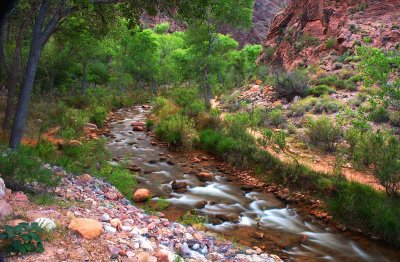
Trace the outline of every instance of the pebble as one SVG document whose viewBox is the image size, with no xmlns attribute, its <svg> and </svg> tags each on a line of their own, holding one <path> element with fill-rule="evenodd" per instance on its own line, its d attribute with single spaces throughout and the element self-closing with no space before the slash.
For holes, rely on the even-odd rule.
<svg viewBox="0 0 400 262">
<path fill-rule="evenodd" d="M 106 233 L 112 234 L 116 233 L 117 229 L 111 226 L 105 226 L 104 228 Z"/>
</svg>

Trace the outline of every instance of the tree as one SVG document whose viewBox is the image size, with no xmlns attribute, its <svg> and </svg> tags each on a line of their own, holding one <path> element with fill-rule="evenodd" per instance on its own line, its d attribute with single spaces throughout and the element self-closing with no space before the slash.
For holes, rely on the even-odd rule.
<svg viewBox="0 0 400 262">
<path fill-rule="evenodd" d="M 197 72 L 199 82 L 204 93 L 206 103 L 209 109 L 212 93 L 212 85 L 213 79 L 219 72 L 211 65 L 216 60 L 218 41 L 223 40 L 220 36 L 221 26 L 228 25 L 234 28 L 249 28 L 252 23 L 252 17 L 254 2 L 253 0 L 197 0 L 195 1 L 184 1 L 180 14 L 188 23 L 189 42 L 196 57 L 199 64 Z"/>
</svg>

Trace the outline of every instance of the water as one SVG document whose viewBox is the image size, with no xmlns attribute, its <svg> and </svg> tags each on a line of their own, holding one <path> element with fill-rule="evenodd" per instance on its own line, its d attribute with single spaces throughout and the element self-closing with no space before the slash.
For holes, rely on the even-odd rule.
<svg viewBox="0 0 400 262">
<path fill-rule="evenodd" d="M 307 221 L 294 210 L 288 207 L 282 202 L 275 198 L 273 194 L 261 192 L 244 192 L 239 185 L 229 181 L 224 175 L 217 171 L 216 167 L 192 163 L 190 159 L 170 153 L 166 148 L 162 148 L 149 144 L 153 139 L 144 132 L 133 132 L 130 123 L 140 121 L 145 121 L 147 111 L 139 107 L 117 111 L 117 117 L 122 119 L 110 124 L 111 136 L 108 145 L 114 157 L 134 164 L 141 168 L 138 178 L 139 187 L 149 188 L 155 198 L 163 196 L 167 198 L 173 206 L 165 212 L 168 217 L 177 217 L 187 211 L 200 206 L 199 212 L 210 217 L 225 215 L 234 218 L 232 222 L 226 221 L 219 224 L 206 224 L 207 229 L 229 236 L 243 244 L 260 247 L 268 252 L 277 254 L 284 258 L 296 261 L 400 261 L 400 252 L 386 247 L 379 243 L 363 238 L 336 232 L 328 228 L 324 228 Z M 214 174 L 214 179 L 209 182 L 200 182 L 195 175 L 189 174 L 188 170 L 205 171 Z M 171 184 L 174 180 L 187 182 L 188 188 L 185 193 L 177 193 L 172 190 Z M 255 233 L 264 234 L 261 240 L 254 237 Z M 167 159 L 171 159 L 173 163 L 167 163 Z"/>
</svg>

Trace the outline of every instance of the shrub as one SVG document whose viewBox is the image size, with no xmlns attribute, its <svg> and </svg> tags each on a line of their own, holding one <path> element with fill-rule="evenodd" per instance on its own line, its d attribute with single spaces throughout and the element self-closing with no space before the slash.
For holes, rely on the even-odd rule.
<svg viewBox="0 0 400 262">
<path fill-rule="evenodd" d="M 297 52 L 299 52 L 305 48 L 313 46 L 317 46 L 321 44 L 320 40 L 316 37 L 305 34 L 302 34 L 298 36 L 295 43 L 294 42 L 294 47 Z"/>
<path fill-rule="evenodd" d="M 204 112 L 206 108 L 204 102 L 200 97 L 199 91 L 195 88 L 191 88 L 179 87 L 181 88 L 176 88 L 172 89 L 171 93 L 171 97 L 175 103 L 183 109 L 183 113 L 192 117 L 196 116 L 202 112 Z"/>
<path fill-rule="evenodd" d="M 304 71 L 297 70 L 292 72 L 282 73 L 277 73 L 275 79 L 275 89 L 277 93 L 280 97 L 284 98 L 290 101 L 297 96 L 303 97 L 306 93 L 306 91 L 309 87 L 309 79 L 307 75 Z"/>
<path fill-rule="evenodd" d="M 146 126 L 147 130 L 151 130 L 152 129 L 154 125 L 154 121 L 150 119 L 147 119 L 146 122 Z"/>
<path fill-rule="evenodd" d="M 318 114 L 326 113 L 330 114 L 338 112 L 341 109 L 342 105 L 340 102 L 329 98 L 330 97 L 323 97 L 316 101 L 316 102 L 313 108 L 313 113 Z"/>
<path fill-rule="evenodd" d="M 400 112 L 396 111 L 392 111 L 394 112 L 390 112 L 389 116 L 389 120 L 392 125 L 398 127 L 400 126 Z"/>
<path fill-rule="evenodd" d="M 369 114 L 369 119 L 374 122 L 379 123 L 385 123 L 389 121 L 389 113 L 386 109 L 386 108 L 380 106 L 376 108 Z"/>
<path fill-rule="evenodd" d="M 322 78 L 317 79 L 312 81 L 312 84 L 317 85 L 325 85 L 339 89 L 354 90 L 355 88 L 354 84 L 349 80 L 339 79 L 338 76 L 334 75 L 330 75 Z"/>
<path fill-rule="evenodd" d="M 309 96 L 313 96 L 317 97 L 321 96 L 325 94 L 328 94 L 335 93 L 335 90 L 326 85 L 315 85 L 317 86 L 313 86 L 308 89 L 307 88 L 306 95 Z"/>
<path fill-rule="evenodd" d="M 285 118 L 281 109 L 277 108 L 272 110 L 268 112 L 267 113 L 267 120 L 266 118 L 267 123 L 273 126 L 277 126 L 285 122 Z"/>
<path fill-rule="evenodd" d="M 293 104 L 291 106 L 290 110 L 292 115 L 295 116 L 303 116 L 305 113 L 310 111 L 314 106 L 317 102 L 319 100 L 313 97 L 307 97 L 307 98 L 300 100 Z"/>
<path fill-rule="evenodd" d="M 338 142 L 341 138 L 342 134 L 342 130 L 340 126 L 334 123 L 332 119 L 325 116 L 323 116 L 316 119 L 309 118 L 307 122 L 307 128 L 308 126 L 307 134 L 309 138 L 311 144 L 315 146 L 320 147 L 327 151 L 334 151 Z"/>
<path fill-rule="evenodd" d="M 176 147 L 181 147 L 185 149 L 191 149 L 196 136 L 195 124 L 193 120 L 186 116 L 180 114 L 176 114 L 168 118 L 164 119 L 163 118 L 157 126 L 155 131 L 158 137 L 167 142 L 169 146 Z"/>
<path fill-rule="evenodd" d="M 0 156 L 0 173 L 6 182 L 12 184 L 17 183 L 18 186 L 22 186 L 22 184 L 32 182 L 37 182 L 46 185 L 56 185 L 58 181 L 53 175 L 51 171 L 42 167 L 42 162 L 34 148 L 21 145 L 18 150 L 14 151 L 3 150 Z"/>
<path fill-rule="evenodd" d="M 274 132 L 272 136 L 272 141 L 273 139 L 274 144 L 278 145 L 281 150 L 285 149 L 286 145 L 286 140 L 287 134 L 282 130 L 281 130 L 277 132 Z"/>
<path fill-rule="evenodd" d="M 103 127 L 105 121 L 107 116 L 107 111 L 104 107 L 98 106 L 96 107 L 95 107 L 90 117 L 90 122 L 95 124 L 99 127 Z"/>
<path fill-rule="evenodd" d="M 326 40 L 325 43 L 326 47 L 329 49 L 335 48 L 333 47 L 335 46 L 337 42 L 336 39 L 332 38 L 330 38 Z"/>
<path fill-rule="evenodd" d="M 99 171 L 92 173 L 97 177 L 104 179 L 116 187 L 125 197 L 129 199 L 131 197 L 132 191 L 136 186 L 137 182 L 135 176 L 128 170 L 121 166 L 117 165 L 105 164 Z"/>
<path fill-rule="evenodd" d="M 158 117 L 161 120 L 175 114 L 179 111 L 179 108 L 173 103 L 169 100 L 163 97 L 156 97 L 154 101 L 154 112 Z"/>
<path fill-rule="evenodd" d="M 28 253 L 37 252 L 41 253 L 44 252 L 44 248 L 42 240 L 40 236 L 44 231 L 37 223 L 28 223 L 24 222 L 19 224 L 15 226 L 4 225 L 4 232 L 0 233 L 0 240 L 6 240 L 6 249 L 8 254 L 16 253 L 17 254 L 24 254 Z"/>
</svg>

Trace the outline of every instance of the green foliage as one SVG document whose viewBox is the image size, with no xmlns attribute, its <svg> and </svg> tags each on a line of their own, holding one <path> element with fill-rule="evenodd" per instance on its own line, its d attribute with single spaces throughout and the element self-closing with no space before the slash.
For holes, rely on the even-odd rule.
<svg viewBox="0 0 400 262">
<path fill-rule="evenodd" d="M 348 80 L 340 79 L 339 78 L 337 75 L 331 75 L 329 76 L 328 76 L 316 79 L 312 81 L 312 84 L 317 85 L 324 85 L 332 87 L 334 87 L 337 89 L 343 89 L 350 90 L 354 90 L 355 88 L 354 84 Z"/>
<path fill-rule="evenodd" d="M 20 187 L 25 183 L 34 182 L 38 182 L 45 185 L 56 185 L 59 181 L 53 176 L 51 171 L 42 167 L 42 161 L 39 157 L 36 150 L 33 148 L 25 146 L 21 146 L 18 150 L 14 151 L 2 150 L 0 157 L 0 173 L 2 174 L 2 178 L 8 183 L 20 183 Z"/>
<path fill-rule="evenodd" d="M 154 121 L 150 119 L 147 119 L 146 122 L 146 128 L 147 130 L 151 130 L 154 126 Z"/>
<path fill-rule="evenodd" d="M 200 95 L 197 89 L 193 88 L 188 88 L 183 87 L 179 88 L 174 88 L 171 92 L 170 96 L 175 103 L 182 108 L 183 113 L 191 117 L 195 117 L 206 110 L 204 101 L 200 99 Z"/>
<path fill-rule="evenodd" d="M 104 179 L 109 182 L 117 188 L 127 199 L 131 198 L 132 191 L 136 186 L 137 182 L 134 174 L 130 173 L 130 171 L 122 166 L 109 164 L 108 163 L 103 165 L 99 171 L 93 173 L 94 176 Z"/>
<path fill-rule="evenodd" d="M 158 198 L 156 203 L 157 207 L 157 210 L 162 211 L 168 208 L 171 204 L 168 200 L 162 197 Z"/>
<path fill-rule="evenodd" d="M 193 211 L 188 211 L 177 221 L 185 225 L 189 225 L 193 226 L 194 225 L 198 225 L 203 226 L 206 222 L 207 224 L 207 217 L 198 215 L 197 212 Z"/>
<path fill-rule="evenodd" d="M 155 131 L 157 136 L 161 139 L 167 142 L 169 146 L 176 147 L 181 147 L 185 149 L 191 149 L 195 140 L 197 136 L 197 133 L 195 129 L 195 124 L 193 120 L 188 117 L 184 115 L 179 114 L 175 114 L 171 116 L 161 120 L 157 126 Z"/>
<path fill-rule="evenodd" d="M 355 24 L 351 24 L 349 25 L 349 29 L 352 33 L 356 33 L 358 30 Z"/>
<path fill-rule="evenodd" d="M 284 123 L 286 119 L 285 118 L 283 114 L 283 113 L 282 109 L 278 108 L 276 108 L 267 112 L 266 122 L 271 125 L 273 126 L 277 126 Z"/>
<path fill-rule="evenodd" d="M 99 127 L 103 127 L 105 119 L 106 119 L 108 111 L 107 113 L 107 111 L 104 107 L 98 106 L 96 107 L 95 107 L 92 114 L 89 119 L 91 123 L 93 123 L 97 125 Z"/>
<path fill-rule="evenodd" d="M 393 126 L 400 127 L 400 112 L 396 111 L 394 111 L 389 113 L 389 120 L 390 122 Z"/>
<path fill-rule="evenodd" d="M 325 43 L 326 47 L 329 49 L 335 48 L 334 47 L 337 43 L 336 39 L 332 38 L 330 38 L 326 40 Z"/>
<path fill-rule="evenodd" d="M 296 70 L 295 71 L 284 73 L 277 73 L 275 77 L 275 89 L 277 93 L 280 97 L 284 98 L 290 101 L 297 96 L 303 97 L 306 93 L 306 91 L 309 87 L 309 79 L 307 75 L 304 71 Z"/>
<path fill-rule="evenodd" d="M 377 106 L 379 107 L 374 108 L 372 112 L 369 115 L 369 119 L 374 122 L 379 123 L 384 123 L 389 121 L 389 112 L 386 110 L 387 109 L 381 106 Z"/>
<path fill-rule="evenodd" d="M 277 145 L 278 145 L 281 150 L 284 150 L 286 147 L 286 139 L 287 135 L 283 130 L 279 130 L 281 131 L 275 132 L 273 133 L 272 138 L 273 142 Z"/>
<path fill-rule="evenodd" d="M 170 24 L 168 22 L 164 22 L 166 23 L 162 23 L 157 25 L 156 26 L 154 30 L 157 34 L 164 34 L 168 32 L 170 28 Z"/>
<path fill-rule="evenodd" d="M 318 85 L 316 86 L 312 86 L 308 89 L 306 91 L 306 95 L 309 96 L 311 95 L 312 96 L 318 97 L 326 94 L 330 94 L 335 92 L 336 91 L 326 85 Z"/>
<path fill-rule="evenodd" d="M 320 40 L 316 37 L 305 34 L 302 34 L 298 36 L 294 44 L 294 47 L 297 52 L 298 52 L 304 49 L 305 48 L 313 46 L 317 46 L 321 44 Z"/>
<path fill-rule="evenodd" d="M 44 248 L 42 240 L 43 239 L 39 236 L 43 233 L 43 229 L 36 223 L 21 223 L 15 227 L 6 225 L 3 226 L 4 232 L 0 233 L 0 239 L 6 241 L 7 243 L 6 249 L 9 254 L 21 254 L 23 255 L 29 253 L 36 252 L 40 253 L 44 252 Z"/>
<path fill-rule="evenodd" d="M 320 117 L 315 119 L 309 118 L 307 122 L 307 128 L 308 126 L 307 134 L 311 144 L 315 146 L 320 147 L 327 151 L 334 151 L 338 142 L 340 141 L 342 135 L 342 131 L 341 127 L 333 122 L 333 119 L 325 116 Z"/>
</svg>

